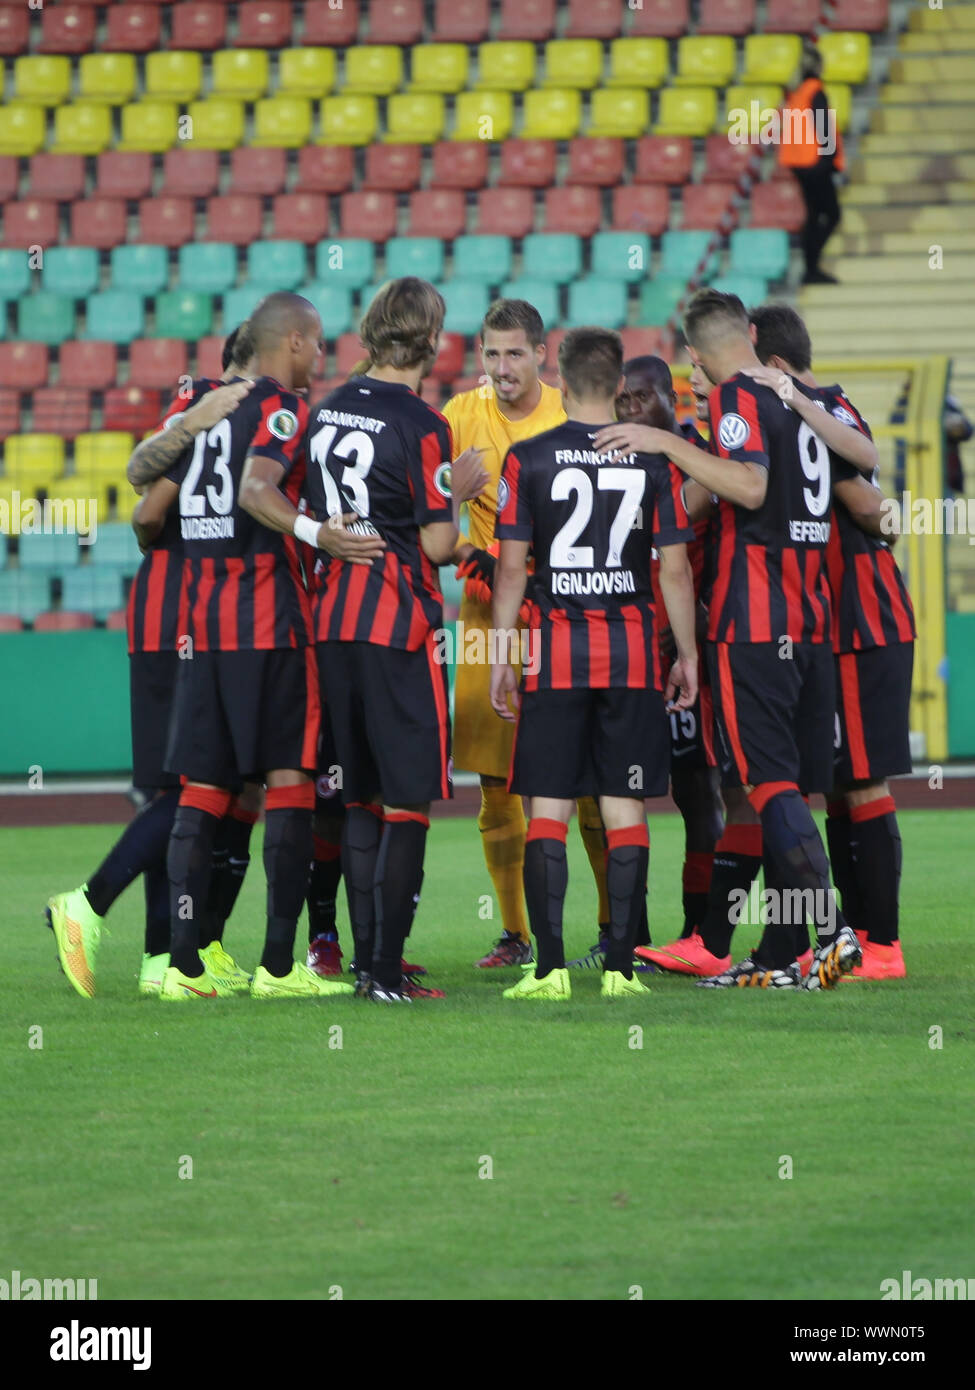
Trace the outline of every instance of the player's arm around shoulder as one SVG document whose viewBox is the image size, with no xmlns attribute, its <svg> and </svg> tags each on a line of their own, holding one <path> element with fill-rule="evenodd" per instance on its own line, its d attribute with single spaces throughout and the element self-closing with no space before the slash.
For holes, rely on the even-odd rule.
<svg viewBox="0 0 975 1390">
<path fill-rule="evenodd" d="M 161 533 L 169 510 L 176 502 L 179 492 L 179 483 L 165 476 L 156 480 L 143 495 L 133 512 L 131 523 L 140 548 L 145 551 L 153 546 Z"/>
</svg>

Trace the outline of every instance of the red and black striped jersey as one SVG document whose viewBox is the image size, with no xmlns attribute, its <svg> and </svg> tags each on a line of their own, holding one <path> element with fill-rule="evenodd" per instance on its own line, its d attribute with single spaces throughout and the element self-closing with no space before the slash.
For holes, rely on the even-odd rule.
<svg viewBox="0 0 975 1390">
<path fill-rule="evenodd" d="M 833 524 L 827 554 L 827 569 L 833 604 L 832 640 L 835 653 L 841 653 L 913 641 L 917 637 L 913 607 L 902 576 L 888 544 L 878 537 L 870 536 L 858 527 L 841 500 L 833 498 Z M 810 388 L 797 382 L 795 386 L 841 421 L 872 438 L 869 426 L 838 385 Z M 834 483 L 859 476 L 857 468 L 830 450 L 831 476 Z"/>
<path fill-rule="evenodd" d="M 183 548 L 177 507 L 172 507 L 158 537 L 144 556 L 129 592 L 127 608 L 128 653 L 175 650 L 180 636 L 186 628 L 180 625 L 180 601 L 183 577 Z M 204 395 L 221 384 L 218 380 L 206 377 L 193 380 L 189 393 L 176 395 L 156 429 L 155 434 L 168 427 Z"/>
<path fill-rule="evenodd" d="M 711 452 L 722 458 L 754 463 L 768 470 L 768 489 L 761 507 L 751 510 L 721 499 L 714 518 L 713 554 L 714 578 L 710 603 L 708 637 L 713 641 L 755 643 L 776 641 L 784 637 L 800 642 L 824 642 L 830 639 L 831 609 L 824 557 L 830 534 L 830 457 L 824 442 L 770 389 L 739 373 L 713 389 L 709 396 Z"/>
<path fill-rule="evenodd" d="M 361 519 L 353 524 L 384 538 L 388 549 L 368 567 L 324 555 L 314 603 L 315 634 L 318 641 L 358 641 L 411 651 L 419 649 L 429 632 L 441 625 L 443 612 L 438 568 L 427 558 L 420 541 L 420 527 L 454 519 L 449 487 L 452 442 L 449 423 L 407 386 L 363 376 L 350 379 L 311 410 L 306 435 L 307 474 L 305 488 L 309 511 L 319 519 L 352 512 Z"/>
<path fill-rule="evenodd" d="M 688 558 L 690 562 L 696 600 L 705 601 L 710 584 L 710 567 L 708 562 L 711 531 L 711 519 L 709 516 L 692 523 L 695 538 L 688 545 Z M 662 634 L 669 625 L 665 604 L 659 585 L 659 561 L 655 554 L 652 558 L 651 575 L 658 629 Z M 704 451 L 708 451 L 708 442 L 691 422 L 686 421 L 679 424 L 680 435 Z"/>
<path fill-rule="evenodd" d="M 307 405 L 270 377 L 261 377 L 229 416 L 195 437 L 194 445 L 168 475 L 179 485 L 179 523 L 186 561 L 186 627 L 196 650 L 267 650 L 305 646 L 312 641 L 310 609 L 294 537 L 265 528 L 239 505 L 239 487 L 249 452 L 272 458 L 285 469 L 280 489 L 296 504 L 303 483 L 304 462 L 299 449 L 307 417 Z"/>
<path fill-rule="evenodd" d="M 531 626 L 537 647 L 523 673 L 524 689 L 662 688 L 651 576 L 651 548 L 688 543 L 694 539 L 681 496 L 682 474 L 662 455 L 635 454 L 616 456 L 596 452 L 593 442 L 599 427 L 571 420 L 509 448 L 503 466 L 496 526 L 497 539 L 529 541 L 535 562 Z"/>
</svg>

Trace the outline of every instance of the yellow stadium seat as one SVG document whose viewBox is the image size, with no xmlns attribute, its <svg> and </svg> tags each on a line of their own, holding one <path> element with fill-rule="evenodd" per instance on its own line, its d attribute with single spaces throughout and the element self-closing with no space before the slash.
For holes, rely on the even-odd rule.
<svg viewBox="0 0 975 1390">
<path fill-rule="evenodd" d="M 5 475 L 9 479 L 15 479 L 20 483 L 30 482 L 36 486 L 54 479 L 62 473 L 64 468 L 65 448 L 64 440 L 59 435 L 45 434 L 23 434 L 7 437 L 4 448 Z"/>
<path fill-rule="evenodd" d="M 219 51 L 213 54 L 212 63 L 213 94 L 250 102 L 255 101 L 267 91 L 269 83 L 269 56 L 267 51 L 258 49 L 231 49 Z"/>
<path fill-rule="evenodd" d="M 455 127 L 451 138 L 460 141 L 486 140 L 495 142 L 505 140 L 511 135 L 514 119 L 513 98 L 509 91 L 496 91 L 476 90 L 459 93 L 455 103 Z"/>
<path fill-rule="evenodd" d="M 335 85 L 337 69 L 336 53 L 334 49 L 322 47 L 283 49 L 278 56 L 279 89 L 282 95 L 292 95 L 321 97 L 332 91 Z"/>
<path fill-rule="evenodd" d="M 771 83 L 790 87 L 798 76 L 801 53 L 801 38 L 796 34 L 751 34 L 744 39 L 744 61 L 741 78 L 743 84 Z"/>
<path fill-rule="evenodd" d="M 750 132 L 760 130 L 769 110 L 774 112 L 781 106 L 783 98 L 782 87 L 767 85 L 747 85 L 740 84 L 728 86 L 725 93 L 725 113 L 723 123 L 717 127 L 722 131 L 734 122 L 740 125 L 741 117 L 734 117 L 732 113 L 743 111 L 746 113 L 747 127 Z"/>
<path fill-rule="evenodd" d="M 251 144 L 260 147 L 283 148 L 299 148 L 309 143 L 312 124 L 312 106 L 309 98 L 291 94 L 262 99 L 256 102 L 254 112 L 254 133 Z"/>
<path fill-rule="evenodd" d="M 532 43 L 525 41 L 493 41 L 481 43 L 478 49 L 478 70 L 477 87 L 493 91 L 524 91 L 533 85 L 535 78 L 535 49 Z"/>
<path fill-rule="evenodd" d="M 195 101 L 189 105 L 188 112 L 191 122 L 191 148 L 214 150 L 229 150 L 244 144 L 244 107 L 241 101 L 225 97 L 212 97 L 205 100 Z"/>
<path fill-rule="evenodd" d="M 661 91 L 657 122 L 654 127 L 654 133 L 665 135 L 685 135 L 703 137 L 713 130 L 717 116 L 717 100 L 714 88 L 668 87 Z"/>
<path fill-rule="evenodd" d="M 368 94 L 387 97 L 399 88 L 403 79 L 403 50 L 397 47 L 384 45 L 363 45 L 348 48 L 345 52 L 345 80 L 343 90 L 350 93 Z"/>
<path fill-rule="evenodd" d="M 145 91 L 148 98 L 187 103 L 200 94 L 203 74 L 201 53 L 174 51 L 150 53 L 146 58 L 145 77 Z"/>
<path fill-rule="evenodd" d="M 113 124 L 112 119 L 112 108 L 105 105 L 90 103 L 69 103 L 55 110 L 55 137 L 50 149 L 57 153 L 76 153 L 91 155 L 100 153 L 112 143 Z"/>
<path fill-rule="evenodd" d="M 599 88 L 592 93 L 590 108 L 590 125 L 586 134 L 593 137 L 610 137 L 637 138 L 649 131 L 650 117 L 649 91 L 638 88 L 626 89 Z"/>
<path fill-rule="evenodd" d="M 454 94 L 464 89 L 467 84 L 469 62 L 467 46 L 459 43 L 429 43 L 414 46 L 411 53 L 411 91 Z"/>
<path fill-rule="evenodd" d="M 80 434 L 76 437 L 74 449 L 76 473 L 87 477 L 124 477 L 126 466 L 135 444 L 134 436 L 128 432 L 104 431 Z"/>
<path fill-rule="evenodd" d="M 846 132 L 849 127 L 852 109 L 852 94 L 849 86 L 839 83 L 832 83 L 826 92 L 831 110 L 835 110 L 838 129 L 842 132 Z"/>
<path fill-rule="evenodd" d="M 101 53 L 84 54 L 80 59 L 78 100 L 120 105 L 133 99 L 137 84 L 137 68 L 134 54 Z"/>
<path fill-rule="evenodd" d="M 344 145 L 361 146 L 370 144 L 375 138 L 378 126 L 378 100 L 372 95 L 341 95 L 325 98 L 321 104 L 321 136 L 317 143 L 324 145 Z"/>
<path fill-rule="evenodd" d="M 734 39 L 726 35 L 694 35 L 682 37 L 678 43 L 678 70 L 674 80 L 679 85 L 724 87 L 731 82 L 735 71 L 736 55 Z"/>
<path fill-rule="evenodd" d="M 431 146 L 442 137 L 445 124 L 445 110 L 444 97 L 437 93 L 412 92 L 396 94 L 387 99 L 387 132 L 385 138 L 389 143 L 413 143 Z"/>
<path fill-rule="evenodd" d="M 580 91 L 572 89 L 532 89 L 525 94 L 523 124 L 520 137 L 524 139 L 544 139 L 569 140 L 579 133 L 582 115 L 582 101 Z"/>
<path fill-rule="evenodd" d="M 610 47 L 610 72 L 607 85 L 634 88 L 655 88 L 663 85 L 669 70 L 669 57 L 666 39 L 656 37 L 629 37 L 614 40 Z"/>
<path fill-rule="evenodd" d="M 29 156 L 44 148 L 46 137 L 46 112 L 43 108 L 22 103 L 12 103 L 0 107 L 0 156 Z"/>
<path fill-rule="evenodd" d="M 34 105 L 57 106 L 69 101 L 71 92 L 71 63 L 69 57 L 33 55 L 16 58 L 14 66 L 14 99 Z"/>
<path fill-rule="evenodd" d="M 865 32 L 836 32 L 822 34 L 818 43 L 823 60 L 823 80 L 827 87 L 827 97 L 831 83 L 861 84 L 868 79 L 870 64 L 870 40 Z"/>
<path fill-rule="evenodd" d="M 596 39 L 563 39 L 549 41 L 545 47 L 545 86 L 565 89 L 576 88 L 590 90 L 600 83 L 603 66 L 603 54 L 601 42 Z"/>
<path fill-rule="evenodd" d="M 121 138 L 117 148 L 123 151 L 143 151 L 161 154 L 177 143 L 179 110 L 174 102 L 148 100 L 124 106 L 121 112 Z"/>
</svg>

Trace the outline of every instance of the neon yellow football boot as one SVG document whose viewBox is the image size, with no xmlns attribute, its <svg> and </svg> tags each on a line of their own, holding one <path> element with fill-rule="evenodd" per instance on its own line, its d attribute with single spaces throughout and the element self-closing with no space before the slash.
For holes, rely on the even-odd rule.
<svg viewBox="0 0 975 1390">
<path fill-rule="evenodd" d="M 95 965 L 102 927 L 102 920 L 91 907 L 85 894 L 86 885 L 69 892 L 56 895 L 49 899 L 45 914 L 47 923 L 54 932 L 61 967 L 72 986 L 81 997 L 92 998 L 95 993 Z"/>
<path fill-rule="evenodd" d="M 163 977 L 170 964 L 170 953 L 163 953 L 155 955 L 144 953 L 141 964 L 138 985 L 138 992 L 140 996 L 150 997 L 159 995 L 161 989 Z"/>
<path fill-rule="evenodd" d="M 635 996 L 646 996 L 652 991 L 634 976 L 630 979 L 626 979 L 622 972 L 605 970 L 603 974 L 601 989 L 601 998 L 612 1000 L 617 1000 Z"/>
<path fill-rule="evenodd" d="M 272 976 L 263 966 L 258 966 L 250 986 L 251 997 L 258 999 L 301 999 L 331 996 L 353 996 L 355 985 L 331 977 L 325 978 L 316 975 L 301 962 L 295 961 L 289 974 L 283 977 Z"/>
<path fill-rule="evenodd" d="M 571 986 L 568 971 L 565 967 L 550 971 L 543 979 L 538 979 L 533 971 L 525 974 L 519 983 L 503 991 L 503 997 L 507 999 L 518 999 L 550 1001 L 567 1001 L 571 999 Z"/>
<path fill-rule="evenodd" d="M 221 941 L 215 941 L 200 950 L 199 954 L 208 975 L 216 982 L 234 993 L 248 991 L 250 986 L 250 977 L 234 960 L 224 948 Z"/>
</svg>

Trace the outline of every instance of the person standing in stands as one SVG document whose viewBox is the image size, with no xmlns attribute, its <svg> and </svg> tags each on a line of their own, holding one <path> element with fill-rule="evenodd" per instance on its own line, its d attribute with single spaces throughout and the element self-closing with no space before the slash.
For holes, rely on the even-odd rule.
<svg viewBox="0 0 975 1390">
<path fill-rule="evenodd" d="M 836 278 L 822 269 L 819 263 L 823 248 L 841 220 L 834 175 L 845 169 L 842 139 L 837 127 L 835 110 L 830 108 L 821 79 L 823 57 L 812 41 L 803 44 L 800 85 L 788 96 L 784 110 L 782 141 L 779 148 L 779 164 L 791 169 L 800 187 L 807 214 L 801 237 L 805 266 L 802 284 L 836 284 Z"/>
</svg>

